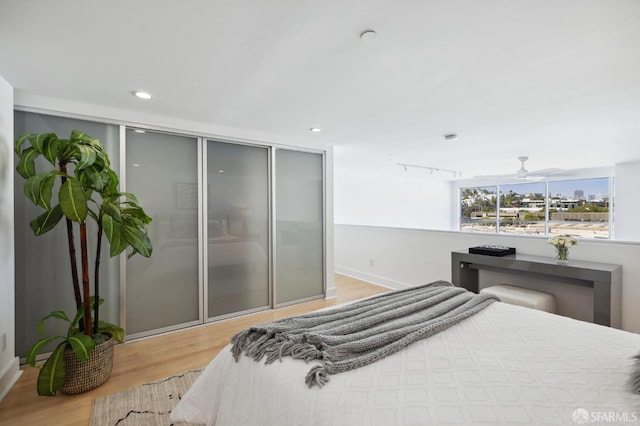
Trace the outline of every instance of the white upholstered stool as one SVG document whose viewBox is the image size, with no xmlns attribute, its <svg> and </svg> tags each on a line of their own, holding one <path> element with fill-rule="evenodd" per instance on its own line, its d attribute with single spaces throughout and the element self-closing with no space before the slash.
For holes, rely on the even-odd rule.
<svg viewBox="0 0 640 426">
<path fill-rule="evenodd" d="M 538 291 L 505 284 L 499 284 L 482 289 L 481 293 L 494 295 L 499 298 L 502 302 L 510 304 L 522 306 L 552 313 L 556 313 L 556 304 L 555 297 L 548 293 Z"/>
</svg>

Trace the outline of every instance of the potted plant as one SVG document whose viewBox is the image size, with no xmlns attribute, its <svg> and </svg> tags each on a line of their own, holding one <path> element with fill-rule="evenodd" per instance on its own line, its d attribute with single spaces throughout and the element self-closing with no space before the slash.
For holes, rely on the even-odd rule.
<svg viewBox="0 0 640 426">
<path fill-rule="evenodd" d="M 83 375 L 82 368 L 74 368 L 74 364 L 85 364 L 100 351 L 95 348 L 106 344 L 105 352 L 112 362 L 114 340 L 121 342 L 125 331 L 116 325 L 99 320 L 100 294 L 99 277 L 102 237 L 106 235 L 110 249 L 110 256 L 115 256 L 130 248 L 129 258 L 137 253 L 148 258 L 152 252 L 152 245 L 147 234 L 147 225 L 151 222 L 133 194 L 119 192 L 117 175 L 110 167 L 110 161 L 99 141 L 75 129 L 67 140 L 52 133 L 22 135 L 15 142 L 15 152 L 19 159 L 16 170 L 25 179 L 24 192 L 27 198 L 45 211 L 29 223 L 36 237 L 46 233 L 62 221 L 66 224 L 68 248 L 73 288 L 77 311 L 71 317 L 59 310 L 51 312 L 39 322 L 38 328 L 44 335 L 44 322 L 52 317 L 68 322 L 68 330 L 66 336 L 47 336 L 35 343 L 28 353 L 27 360 L 30 365 L 35 366 L 36 357 L 52 341 L 61 340 L 41 368 L 38 377 L 37 391 L 41 395 L 55 395 L 59 388 L 68 393 L 78 393 L 102 384 L 111 372 L 111 364 L 99 374 L 94 371 L 102 366 L 106 362 L 102 359 L 95 361 L 97 366 L 83 369 L 88 373 L 100 376 L 92 382 L 92 378 L 79 378 L 88 385 L 68 385 L 69 376 Z M 91 292 L 89 262 L 89 240 L 87 234 L 87 222 L 91 218 L 97 225 L 95 248 L 93 296 Z M 76 250 L 76 227 L 78 231 L 80 250 Z M 78 268 L 78 254 L 80 259 L 80 272 Z"/>
</svg>

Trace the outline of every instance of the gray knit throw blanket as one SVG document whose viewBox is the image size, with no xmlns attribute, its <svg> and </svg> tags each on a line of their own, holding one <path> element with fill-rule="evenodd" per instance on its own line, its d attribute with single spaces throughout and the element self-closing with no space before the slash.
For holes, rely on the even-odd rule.
<svg viewBox="0 0 640 426">
<path fill-rule="evenodd" d="M 232 338 L 232 354 L 237 362 L 242 352 L 256 361 L 266 358 L 265 363 L 269 364 L 286 356 L 307 361 L 318 360 L 322 363 L 310 369 L 305 381 L 309 387 L 316 385 L 321 387 L 328 382 L 328 375 L 339 373 L 367 365 L 396 352 L 416 341 L 433 335 L 480 311 L 498 299 L 493 296 L 473 293 L 444 281 L 437 281 L 429 284 L 391 292 L 334 308 L 261 324 L 245 329 Z"/>
</svg>

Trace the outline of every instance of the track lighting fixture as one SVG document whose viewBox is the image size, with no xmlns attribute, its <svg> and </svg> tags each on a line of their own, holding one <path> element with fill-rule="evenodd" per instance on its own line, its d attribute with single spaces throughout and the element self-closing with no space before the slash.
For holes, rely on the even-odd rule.
<svg viewBox="0 0 640 426">
<path fill-rule="evenodd" d="M 434 174 L 436 172 L 451 173 L 453 176 L 453 178 L 462 177 L 462 173 L 454 170 L 444 169 L 428 166 L 409 164 L 401 163 L 397 163 L 397 165 L 403 167 L 404 171 L 407 172 L 409 167 L 415 168 L 419 168 L 427 170 L 430 174 Z"/>
</svg>

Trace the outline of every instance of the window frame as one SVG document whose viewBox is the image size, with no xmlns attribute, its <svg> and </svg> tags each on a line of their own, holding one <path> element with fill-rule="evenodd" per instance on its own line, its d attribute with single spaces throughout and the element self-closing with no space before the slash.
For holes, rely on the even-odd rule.
<svg viewBox="0 0 640 426">
<path fill-rule="evenodd" d="M 488 235 L 510 236 L 547 238 L 551 236 L 550 232 L 552 227 L 550 225 L 551 217 L 549 210 L 552 197 L 550 193 L 550 185 L 557 182 L 562 182 L 583 180 L 608 179 L 608 192 L 607 196 L 608 208 L 608 237 L 592 237 L 578 236 L 584 239 L 611 240 L 615 240 L 614 227 L 615 193 L 615 177 L 610 173 L 599 173 L 586 175 L 579 174 L 561 179 L 548 179 L 531 182 L 523 182 L 519 180 L 511 179 L 495 181 L 463 180 L 455 181 L 454 185 L 456 216 L 456 231 L 470 234 L 477 233 Z M 501 205 L 501 195 L 504 187 L 528 183 L 540 183 L 544 184 L 544 196 L 545 200 L 544 217 L 544 234 L 536 233 L 537 234 L 527 233 L 518 234 L 501 232 L 501 217 L 500 213 Z M 479 189 L 491 187 L 496 189 L 496 206 L 495 231 L 491 232 L 487 231 L 469 230 L 463 230 L 462 204 L 463 206 L 462 194 L 465 189 Z"/>
</svg>

